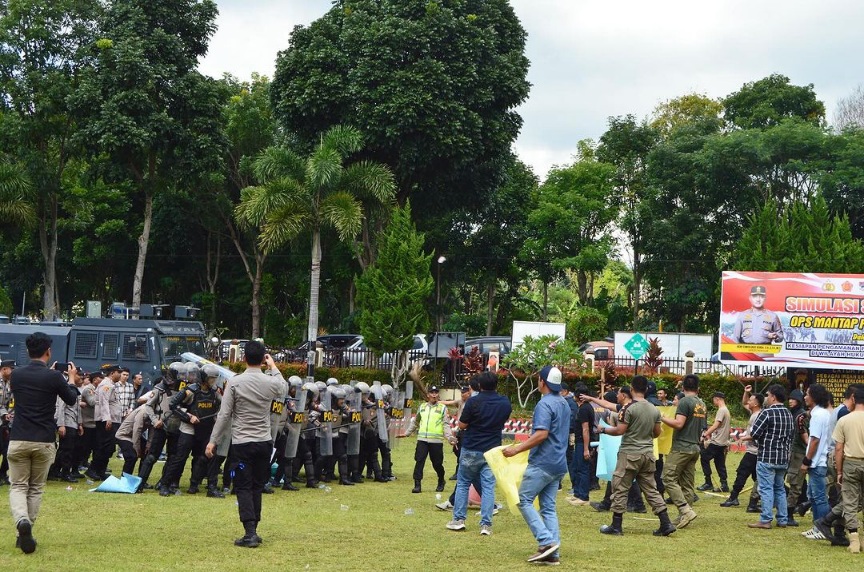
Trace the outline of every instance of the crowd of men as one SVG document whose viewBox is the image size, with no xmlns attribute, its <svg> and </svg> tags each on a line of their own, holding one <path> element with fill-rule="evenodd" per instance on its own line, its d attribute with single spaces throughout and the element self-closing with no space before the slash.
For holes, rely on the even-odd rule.
<svg viewBox="0 0 864 572">
<path fill-rule="evenodd" d="M 138 469 L 139 493 L 155 487 L 161 496 L 180 494 L 182 474 L 191 462 L 188 494 L 197 494 L 206 480 L 207 497 L 219 498 L 236 491 L 244 535 L 234 544 L 251 548 L 259 545 L 260 495 L 279 487 L 297 492 L 296 482 L 313 489 L 333 481 L 349 487 L 370 478 L 382 483 L 394 480 L 390 450 L 391 439 L 418 433 L 412 492 L 420 493 L 427 457 L 432 460 L 438 492 L 445 488 L 444 443 L 449 443 L 457 457 L 456 487 L 449 500 L 435 506 L 453 512 L 447 530 L 464 531 L 471 486 L 480 496 L 480 535 L 491 536 L 495 501 L 495 479 L 484 453 L 501 445 L 503 428 L 512 411 L 509 400 L 497 392 L 498 377 L 489 371 L 474 377 L 455 402 L 440 402 L 438 387 L 430 387 L 415 416 L 404 418 L 405 395 L 379 383 L 304 382 L 295 375 L 285 381 L 263 348 L 247 348 L 247 371 L 226 382 L 217 366 L 173 363 L 151 388 L 120 366 L 108 365 L 96 372 L 81 373 L 71 363 L 66 371 L 45 373 L 51 345 L 38 338 L 29 371 L 13 378 L 14 362 L 0 362 L 0 414 L 3 460 L 0 479 L 5 479 L 10 442 L 20 449 L 11 427 L 23 433 L 29 420 L 16 418 L 15 387 L 27 388 L 27 376 L 60 377 L 67 389 L 55 388 L 50 478 L 73 482 L 83 478 L 102 480 L 109 476 L 108 463 L 119 446 L 125 474 Z M 746 511 L 761 515 L 750 527 L 758 529 L 798 526 L 795 516 L 811 511 L 814 525 L 802 535 L 859 551 L 858 520 L 864 481 L 864 384 L 852 384 L 845 393 L 843 404 L 834 409 L 832 396 L 821 384 L 811 384 L 804 393 L 774 384 L 761 394 L 746 386 L 741 405 L 751 414 L 744 434 L 738 437 L 747 446 L 730 489 L 725 461 L 731 439 L 731 418 L 723 392 L 711 395 L 716 412 L 710 426 L 697 375 L 685 375 L 672 402 L 644 376 L 635 375 L 630 385 L 596 398 L 585 385 L 567 386 L 559 369 L 549 365 L 541 370 L 531 436 L 502 450 L 506 458 L 528 451 L 528 465 L 519 490 L 519 508 L 538 545 L 527 561 L 548 566 L 561 563 L 556 496 L 568 472 L 572 488 L 566 502 L 613 514 L 611 523 L 600 528 L 602 534 L 622 535 L 624 512 L 647 512 L 646 502 L 659 521 L 655 536 L 667 536 L 694 523 L 698 490 L 729 493 L 721 507 L 736 507 L 749 478 L 755 482 Z M 590 445 L 601 435 L 621 436 L 619 454 L 602 502 L 590 502 L 589 491 L 596 488 L 596 452 Z M 36 550 L 31 528 L 36 514 L 15 513 L 19 547 L 26 552 Z M 672 429 L 671 451 L 655 458 L 653 442 L 665 424 Z M 44 428 L 32 428 L 38 453 L 45 449 Z M 150 486 L 151 473 L 161 457 L 165 459 L 160 479 Z M 696 488 L 696 462 L 700 462 L 705 482 Z M 657 406 L 674 406 L 673 415 L 663 415 Z M 448 405 L 457 405 L 453 430 Z"/>
</svg>

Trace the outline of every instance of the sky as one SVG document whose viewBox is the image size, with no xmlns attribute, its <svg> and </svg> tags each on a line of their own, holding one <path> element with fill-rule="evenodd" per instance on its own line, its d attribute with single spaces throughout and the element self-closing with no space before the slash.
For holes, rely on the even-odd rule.
<svg viewBox="0 0 864 572">
<path fill-rule="evenodd" d="M 849 96 L 864 80 L 864 60 L 859 54 L 864 5 L 860 0 L 716 0 L 707 3 L 690 0 L 510 0 L 528 35 L 526 54 L 531 62 L 528 78 L 532 85 L 528 100 L 518 108 L 524 126 L 513 148 L 542 180 L 552 166 L 572 163 L 578 140 L 597 139 L 604 133 L 609 117 L 632 114 L 640 119 L 649 117 L 659 103 L 693 92 L 719 99 L 739 90 L 743 85 L 775 73 L 784 74 L 796 85 L 813 84 L 818 98 L 826 104 L 829 123 L 839 98 Z M 331 8 L 331 0 L 216 0 L 220 13 L 208 55 L 201 61 L 201 72 L 218 78 L 227 72 L 245 81 L 254 72 L 273 77 L 277 52 L 286 48 L 294 25 L 308 25 Z"/>
</svg>

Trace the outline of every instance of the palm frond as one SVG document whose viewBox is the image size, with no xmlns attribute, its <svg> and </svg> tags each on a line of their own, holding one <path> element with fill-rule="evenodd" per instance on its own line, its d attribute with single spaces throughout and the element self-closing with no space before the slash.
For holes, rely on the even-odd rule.
<svg viewBox="0 0 864 572">
<path fill-rule="evenodd" d="M 346 168 L 341 181 L 341 187 L 362 198 L 372 198 L 382 204 L 389 204 L 395 199 L 396 190 L 395 178 L 392 172 L 386 165 L 372 161 L 362 161 L 351 164 Z"/>
<path fill-rule="evenodd" d="M 353 239 L 362 230 L 363 212 L 361 203 L 347 192 L 337 192 L 329 195 L 321 202 L 320 213 L 322 221 L 336 229 L 341 241 L 347 242 Z"/>
<path fill-rule="evenodd" d="M 1 161 L 0 166 L 0 218 L 27 226 L 34 224 L 37 219 L 36 212 L 33 206 L 28 200 L 28 195 L 33 187 L 23 168 L 18 164 Z"/>
<path fill-rule="evenodd" d="M 328 147 L 321 146 L 313 152 L 307 163 L 306 172 L 307 184 L 314 189 L 326 189 L 334 187 L 338 182 L 343 170 L 342 161 L 342 157 L 336 149 Z"/>
<path fill-rule="evenodd" d="M 350 126 L 337 125 L 332 127 L 323 135 L 320 146 L 336 150 L 344 158 L 358 151 L 362 148 L 363 140 L 363 134 L 357 129 Z"/>
<path fill-rule="evenodd" d="M 34 225 L 37 220 L 36 213 L 32 205 L 22 200 L 15 200 L 13 201 L 0 201 L 0 220 L 6 222 L 15 223 L 28 227 Z"/>
<path fill-rule="evenodd" d="M 272 146 L 264 150 L 258 155 L 253 164 L 253 172 L 259 183 L 266 183 L 279 178 L 293 178 L 302 181 L 305 171 L 305 164 L 302 158 L 288 148 L 280 146 Z"/>
<path fill-rule="evenodd" d="M 311 211 L 311 205 L 297 203 L 277 209 L 269 214 L 263 227 L 258 243 L 265 252 L 271 252 L 294 239 L 309 226 L 312 220 Z"/>
</svg>

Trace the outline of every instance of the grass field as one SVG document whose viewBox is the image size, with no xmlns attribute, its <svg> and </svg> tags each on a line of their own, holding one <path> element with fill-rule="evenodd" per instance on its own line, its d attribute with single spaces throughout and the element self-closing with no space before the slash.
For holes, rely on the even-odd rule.
<svg viewBox="0 0 864 572">
<path fill-rule="evenodd" d="M 494 535 L 486 537 L 479 536 L 477 511 L 469 511 L 468 532 L 450 532 L 443 527 L 452 515 L 435 509 L 434 472 L 427 462 L 423 494 L 411 494 L 414 440 L 405 438 L 394 452 L 394 467 L 398 481 L 384 484 L 369 482 L 352 487 L 333 485 L 329 491 L 302 489 L 298 492 L 281 491 L 265 496 L 263 520 L 258 531 L 266 542 L 256 550 L 233 547 L 233 540 L 242 534 L 234 497 L 210 500 L 202 494 L 163 498 L 151 490 L 139 495 L 89 493 L 87 484 L 49 483 L 38 523 L 33 529 L 39 545 L 35 554 L 25 555 L 14 547 L 14 527 L 8 512 L 8 486 L 0 489 L 3 511 L 0 529 L 0 570 L 72 571 L 247 570 L 326 571 L 378 570 L 445 571 L 525 570 L 537 567 L 524 562 L 536 546 L 522 518 L 504 509 L 494 519 Z M 751 530 L 745 525 L 759 515 L 745 514 L 743 506 L 735 509 L 719 508 L 724 497 L 704 495 L 694 507 L 699 516 L 689 527 L 663 539 L 650 535 L 658 521 L 651 515 L 624 515 L 624 537 L 606 537 L 596 529 L 611 520 L 611 514 L 568 506 L 561 491 L 558 506 L 562 533 L 561 570 L 677 571 L 861 570 L 864 554 L 855 556 L 824 541 L 810 541 L 799 535 L 811 525 L 810 514 L 801 519 L 802 528 Z M 731 453 L 728 460 L 731 475 L 742 455 Z M 444 462 L 450 476 L 456 459 L 449 454 Z M 115 475 L 120 471 L 120 460 L 111 461 Z M 448 481 L 444 500 L 456 482 Z M 594 490 L 591 500 L 600 500 L 602 493 Z"/>
</svg>

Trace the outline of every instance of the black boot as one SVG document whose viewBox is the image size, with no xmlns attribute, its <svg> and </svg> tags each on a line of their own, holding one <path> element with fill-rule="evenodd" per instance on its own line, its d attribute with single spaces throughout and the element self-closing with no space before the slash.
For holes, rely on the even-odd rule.
<svg viewBox="0 0 864 572">
<path fill-rule="evenodd" d="M 788 507 L 787 512 L 787 527 L 798 527 L 799 523 L 794 519 L 795 507 Z"/>
<path fill-rule="evenodd" d="M 445 486 L 446 482 L 444 477 L 442 476 L 443 477 L 439 477 L 437 486 L 436 488 L 436 492 L 440 492 L 444 491 Z"/>
<path fill-rule="evenodd" d="M 711 479 L 706 479 L 705 483 L 696 488 L 696 490 L 701 491 L 712 491 L 714 487 L 713 486 Z"/>
<path fill-rule="evenodd" d="M 728 483 L 725 481 L 721 480 L 719 489 L 714 489 L 714 492 L 729 492 L 730 488 L 729 490 Z"/>
<path fill-rule="evenodd" d="M 727 500 L 720 504 L 721 507 L 736 507 L 741 505 L 738 499 L 738 493 L 733 492 Z"/>
<path fill-rule="evenodd" d="M 225 498 L 225 494 L 214 484 L 208 484 L 206 496 L 209 498 Z"/>
<path fill-rule="evenodd" d="M 613 513 L 612 525 L 604 525 L 599 528 L 600 532 L 604 534 L 613 535 L 622 535 L 623 533 L 622 529 L 623 515 L 622 513 Z"/>
<path fill-rule="evenodd" d="M 660 521 L 660 525 L 659 529 L 655 530 L 653 533 L 654 536 L 668 536 L 676 531 L 676 527 L 672 524 L 670 519 L 668 515 L 668 511 L 666 509 L 657 515 Z"/>
<path fill-rule="evenodd" d="M 761 509 L 758 505 L 758 499 L 751 497 L 748 505 L 746 509 L 746 513 L 761 513 Z"/>
<path fill-rule="evenodd" d="M 414 493 L 421 493 L 421 481 L 415 479 L 414 481 L 415 485 L 411 492 Z"/>
<path fill-rule="evenodd" d="M 295 486 L 294 486 L 290 480 L 286 479 L 282 486 L 282 490 L 294 491 L 298 491 L 299 489 Z"/>
<path fill-rule="evenodd" d="M 839 540 L 833 529 L 838 523 L 839 517 L 832 512 L 830 512 L 814 522 L 814 527 L 825 536 L 826 539 L 830 541 L 834 545 L 838 545 L 835 543 Z M 840 536 L 845 540 L 845 530 Z"/>
</svg>

